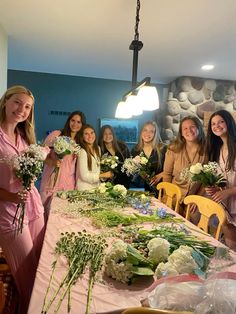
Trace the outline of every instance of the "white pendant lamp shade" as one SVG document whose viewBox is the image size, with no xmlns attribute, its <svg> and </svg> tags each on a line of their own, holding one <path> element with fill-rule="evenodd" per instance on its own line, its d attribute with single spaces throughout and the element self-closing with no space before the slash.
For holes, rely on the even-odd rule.
<svg viewBox="0 0 236 314">
<path fill-rule="evenodd" d="M 137 95 L 138 99 L 139 97 L 139 102 L 141 103 L 143 111 L 144 110 L 151 111 L 159 108 L 159 99 L 158 95 L 157 90 L 154 86 L 144 86 L 142 87 L 141 87 Z"/>
<path fill-rule="evenodd" d="M 124 101 L 120 101 L 117 106 L 116 113 L 115 112 L 115 117 L 118 118 L 128 119 L 132 117 L 132 114 L 127 110 L 127 106 L 125 102 Z"/>
<path fill-rule="evenodd" d="M 134 95 L 129 95 L 126 100 L 126 110 L 132 115 L 141 115 L 143 112 L 143 110 L 140 102 L 138 97 Z"/>
<path fill-rule="evenodd" d="M 143 45 L 142 41 L 139 40 L 139 36 L 138 27 L 140 21 L 139 17 L 140 5 L 140 0 L 136 0 L 137 2 L 136 8 L 135 29 L 134 39 L 132 41 L 128 49 L 133 51 L 133 57 L 132 80 L 132 89 L 130 90 L 121 98 L 126 100 L 120 102 L 117 106 L 115 117 L 118 118 L 130 118 L 133 116 L 141 115 L 143 112 L 143 110 L 151 111 L 159 108 L 159 100 L 157 90 L 154 86 L 150 86 L 151 77 L 144 78 L 141 82 L 137 83 L 138 58 L 138 52 L 142 49 Z"/>
</svg>

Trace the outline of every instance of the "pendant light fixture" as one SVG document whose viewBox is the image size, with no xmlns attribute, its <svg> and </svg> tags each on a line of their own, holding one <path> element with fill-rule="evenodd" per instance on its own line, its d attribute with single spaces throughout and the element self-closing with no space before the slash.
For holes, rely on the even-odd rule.
<svg viewBox="0 0 236 314">
<path fill-rule="evenodd" d="M 117 118 L 130 118 L 134 116 L 142 114 L 144 110 L 150 111 L 155 110 L 159 108 L 159 100 L 157 91 L 156 87 L 151 85 L 150 81 L 152 80 L 148 76 L 139 83 L 137 82 L 138 60 L 138 52 L 143 48 L 143 43 L 139 39 L 139 35 L 138 28 L 139 24 L 140 0 L 137 0 L 135 30 L 134 39 L 131 43 L 129 47 L 130 50 L 133 50 L 133 56 L 132 79 L 132 89 L 125 94 L 120 102 L 118 103 L 115 116 Z"/>
</svg>

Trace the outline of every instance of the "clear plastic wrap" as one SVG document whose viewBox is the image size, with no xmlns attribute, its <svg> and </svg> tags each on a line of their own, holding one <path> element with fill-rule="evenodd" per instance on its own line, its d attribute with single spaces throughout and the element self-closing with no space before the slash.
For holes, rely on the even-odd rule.
<svg viewBox="0 0 236 314">
<path fill-rule="evenodd" d="M 148 300 L 149 306 L 153 308 L 174 310 L 179 311 L 191 311 L 196 314 L 220 314 L 224 313 L 231 314 L 236 314 L 236 273 L 228 272 L 221 272 L 212 276 L 205 280 L 202 280 L 196 276 L 186 275 L 181 275 L 163 278 L 161 280 L 157 281 L 155 289 L 148 295 Z"/>
</svg>

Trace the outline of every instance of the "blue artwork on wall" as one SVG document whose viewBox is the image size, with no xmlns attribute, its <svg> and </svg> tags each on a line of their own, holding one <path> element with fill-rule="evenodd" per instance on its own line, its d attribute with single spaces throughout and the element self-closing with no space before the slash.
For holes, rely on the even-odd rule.
<svg viewBox="0 0 236 314">
<path fill-rule="evenodd" d="M 118 139 L 127 143 L 128 144 L 132 144 L 137 143 L 138 139 L 138 120 L 132 119 L 127 120 L 123 119 L 106 118 L 102 118 L 101 120 L 100 118 L 100 126 L 109 125 L 113 128 L 117 138 Z"/>
</svg>

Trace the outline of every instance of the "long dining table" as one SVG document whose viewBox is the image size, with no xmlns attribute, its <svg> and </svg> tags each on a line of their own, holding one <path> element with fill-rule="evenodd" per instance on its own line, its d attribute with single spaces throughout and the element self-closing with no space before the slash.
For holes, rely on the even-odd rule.
<svg viewBox="0 0 236 314">
<path fill-rule="evenodd" d="M 76 232 L 84 230 L 93 233 L 99 233 L 101 230 L 93 226 L 90 219 L 85 217 L 74 218 L 62 213 L 64 208 L 74 205 L 65 200 L 55 196 L 52 201 L 50 211 L 49 219 L 47 225 L 44 242 L 38 267 L 29 307 L 28 314 L 37 314 L 41 312 L 46 291 L 52 270 L 52 264 L 55 259 L 54 252 L 55 246 L 62 232 Z M 141 305 L 141 300 L 145 299 L 149 293 L 147 288 L 153 283 L 153 278 L 148 279 L 140 277 L 131 285 L 123 284 L 105 276 L 95 283 L 92 293 L 91 314 L 100 314 L 104 313 L 117 314 L 121 313 L 124 309 Z M 73 286 L 71 294 L 71 314 L 84 314 L 86 309 L 88 280 L 88 275 L 86 272 L 80 280 Z M 222 244 L 212 237 L 202 232 L 194 225 L 189 222 L 156 199 L 153 199 L 153 205 L 157 208 L 166 208 L 168 212 L 184 219 L 184 223 L 198 238 L 209 241 L 213 246 L 222 246 Z M 54 280 L 51 284 L 52 288 L 56 289 L 62 278 L 66 267 L 66 260 L 61 258 L 57 267 L 57 271 Z M 65 298 L 62 303 L 58 313 L 64 314 L 67 313 L 67 298 Z M 232 272 L 236 272 L 236 266 L 232 263 L 227 270 Z M 236 254 L 231 251 L 230 253 L 234 262 L 236 262 Z M 53 307 L 46 313 L 54 313 Z"/>
</svg>

